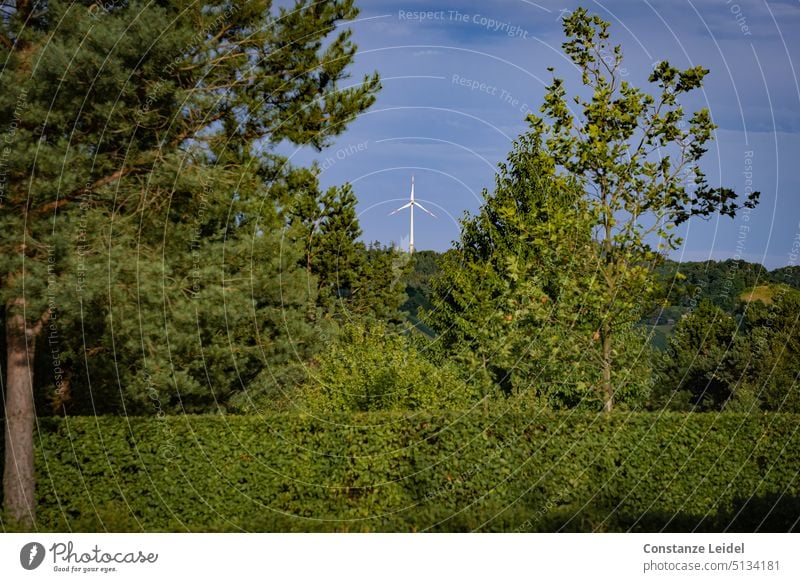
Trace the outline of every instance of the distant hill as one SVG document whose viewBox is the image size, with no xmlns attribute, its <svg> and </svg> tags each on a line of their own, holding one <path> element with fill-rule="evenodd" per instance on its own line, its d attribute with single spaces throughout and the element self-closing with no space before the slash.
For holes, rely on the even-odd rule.
<svg viewBox="0 0 800 582">
<path fill-rule="evenodd" d="M 800 288 L 800 267 L 784 267 L 770 271 L 759 264 L 733 259 L 724 261 L 682 262 L 667 261 L 657 269 L 667 307 L 654 310 L 650 317 L 643 321 L 653 333 L 652 342 L 657 347 L 664 348 L 675 324 L 683 314 L 693 309 L 703 300 L 708 300 L 728 313 L 735 313 L 743 302 L 760 301 L 766 304 L 771 304 L 777 285 L 784 284 L 794 288 Z"/>
<path fill-rule="evenodd" d="M 770 280 L 775 283 L 782 283 L 790 286 L 791 287 L 800 289 L 800 266 L 788 266 L 773 270 L 769 274 Z"/>
<path fill-rule="evenodd" d="M 653 343 L 658 347 L 664 347 L 673 327 L 682 316 L 705 299 L 732 314 L 742 302 L 759 301 L 770 304 L 775 291 L 774 284 L 784 284 L 800 290 L 800 266 L 788 266 L 769 271 L 762 265 L 741 260 L 728 259 L 723 261 L 679 262 L 666 260 L 656 270 L 661 292 L 665 300 L 665 307 L 655 309 L 641 322 L 654 332 Z M 419 251 L 414 254 L 414 267 L 406 281 L 407 300 L 402 307 L 413 324 L 419 325 L 419 309 L 430 308 L 431 281 L 439 272 L 438 260 L 444 254 L 434 251 Z"/>
<path fill-rule="evenodd" d="M 682 263 L 667 260 L 657 271 L 668 305 L 690 308 L 696 306 L 701 300 L 706 299 L 727 312 L 733 310 L 738 302 L 741 295 L 745 290 L 771 281 L 770 274 L 762 265 L 740 260 L 731 260 L 721 261 L 686 262 Z"/>
</svg>

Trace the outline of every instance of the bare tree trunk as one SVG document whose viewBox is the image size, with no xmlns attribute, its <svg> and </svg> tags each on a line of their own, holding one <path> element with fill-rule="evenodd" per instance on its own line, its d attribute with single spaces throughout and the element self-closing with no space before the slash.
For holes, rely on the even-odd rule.
<svg viewBox="0 0 800 582">
<path fill-rule="evenodd" d="M 613 407 L 612 363 L 612 340 L 610 327 L 607 323 L 603 325 L 602 341 L 603 363 L 603 380 L 604 402 L 603 410 L 606 412 L 611 412 Z"/>
<path fill-rule="evenodd" d="M 3 480 L 5 509 L 9 517 L 22 525 L 31 528 L 35 522 L 35 497 L 34 444 L 33 440 L 34 428 L 33 371 L 35 341 L 40 325 L 31 328 L 27 326 L 23 312 L 26 300 L 18 298 L 8 302 L 6 312 L 7 371 L 5 407 L 5 459 Z"/>
</svg>

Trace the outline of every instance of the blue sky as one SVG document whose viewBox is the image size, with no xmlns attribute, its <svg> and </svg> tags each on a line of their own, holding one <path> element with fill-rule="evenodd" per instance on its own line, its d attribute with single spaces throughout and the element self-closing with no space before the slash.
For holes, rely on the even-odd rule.
<svg viewBox="0 0 800 582">
<path fill-rule="evenodd" d="M 707 105 L 717 126 L 716 141 L 703 162 L 711 185 L 724 185 L 742 193 L 750 183 L 763 194 L 760 206 L 746 216 L 691 221 L 684 229 L 685 244 L 672 257 L 683 261 L 737 256 L 772 268 L 792 263 L 792 243 L 800 234 L 800 49 L 800 1 L 716 0 L 712 1 L 654 0 L 583 2 L 509 0 L 442 2 L 362 0 L 360 19 L 349 24 L 359 49 L 352 72 L 354 84 L 366 73 L 379 71 L 384 86 L 372 108 L 360 117 L 323 153 L 281 148 L 298 165 L 316 160 L 322 166 L 321 182 L 325 187 L 350 181 L 359 199 L 358 209 L 365 240 L 407 244 L 408 215 L 387 216 L 408 197 L 412 174 L 416 178 L 416 195 L 438 218 L 418 215 L 415 232 L 417 249 L 446 250 L 459 235 L 458 218 L 479 208 L 482 188 L 492 189 L 497 164 L 505 159 L 515 138 L 526 130 L 525 112 L 539 109 L 552 65 L 566 81 L 570 94 L 579 88 L 579 78 L 561 50 L 563 12 L 581 5 L 612 22 L 612 40 L 624 48 L 626 79 L 643 88 L 654 62 L 665 59 L 682 68 L 699 64 L 711 70 L 703 90 L 684 102 L 687 112 Z"/>
</svg>

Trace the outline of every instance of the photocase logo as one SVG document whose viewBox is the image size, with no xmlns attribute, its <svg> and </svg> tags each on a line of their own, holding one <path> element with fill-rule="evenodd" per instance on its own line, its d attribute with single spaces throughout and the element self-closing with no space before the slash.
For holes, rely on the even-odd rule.
<svg viewBox="0 0 800 582">
<path fill-rule="evenodd" d="M 42 544 L 35 542 L 31 542 L 24 545 L 20 553 L 20 562 L 23 568 L 27 570 L 33 570 L 40 566 L 45 557 L 45 549 Z"/>
</svg>

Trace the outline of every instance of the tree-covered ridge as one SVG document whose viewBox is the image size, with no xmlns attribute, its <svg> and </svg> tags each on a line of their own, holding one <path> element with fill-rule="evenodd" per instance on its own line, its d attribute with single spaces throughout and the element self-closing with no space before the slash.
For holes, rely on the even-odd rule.
<svg viewBox="0 0 800 582">
<path fill-rule="evenodd" d="M 659 307 L 654 309 L 653 316 L 646 318 L 647 322 L 665 322 L 668 317 L 674 322 L 689 308 L 705 300 L 729 312 L 734 312 L 743 300 L 743 295 L 757 285 L 775 286 L 783 284 L 800 290 L 800 267 L 790 266 L 777 268 L 770 271 L 760 264 L 735 259 L 679 262 L 666 259 L 655 269 L 660 296 Z M 403 306 L 403 311 L 414 316 L 420 308 L 430 308 L 431 281 L 440 275 L 443 257 L 448 251 L 441 253 L 434 251 L 419 251 L 420 258 L 415 257 L 414 269 L 405 281 L 407 292 L 410 298 Z"/>
<path fill-rule="evenodd" d="M 769 271 L 762 265 L 741 260 L 728 259 L 720 261 L 687 262 L 679 263 L 667 260 L 656 269 L 666 297 L 670 305 L 689 307 L 697 304 L 699 300 L 706 299 L 724 310 L 732 310 L 739 301 L 742 292 L 759 284 L 784 283 L 797 287 L 800 281 L 785 280 L 786 268 Z"/>
</svg>

